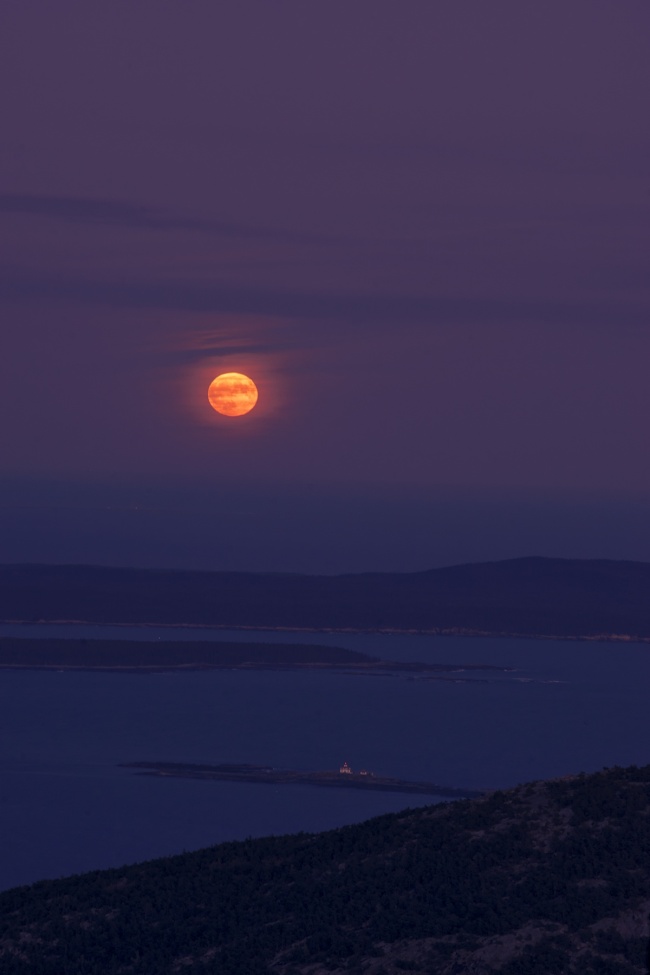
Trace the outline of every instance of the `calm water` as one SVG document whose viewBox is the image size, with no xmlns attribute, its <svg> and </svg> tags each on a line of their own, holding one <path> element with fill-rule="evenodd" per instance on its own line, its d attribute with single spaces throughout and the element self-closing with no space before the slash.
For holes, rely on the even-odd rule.
<svg viewBox="0 0 650 975">
<path fill-rule="evenodd" d="M 308 642 L 347 646 L 388 659 L 484 664 L 513 668 L 509 672 L 470 671 L 453 674 L 457 681 L 432 681 L 310 673 L 234 671 L 147 676 L 25 671 L 0 673 L 0 825 L 4 848 L 0 862 L 0 887 L 163 855 L 250 835 L 324 829 L 432 800 L 391 793 L 367 795 L 306 787 L 277 787 L 141 777 L 116 766 L 121 762 L 142 759 L 247 762 L 305 769 L 337 767 L 343 760 L 382 773 L 468 787 L 505 787 L 529 779 L 593 770 L 606 765 L 650 763 L 650 710 L 647 705 L 650 676 L 649 646 L 356 634 L 254 633 L 189 629 L 38 626 L 0 626 L 0 636 L 120 637 L 134 639 L 213 639 Z"/>
</svg>

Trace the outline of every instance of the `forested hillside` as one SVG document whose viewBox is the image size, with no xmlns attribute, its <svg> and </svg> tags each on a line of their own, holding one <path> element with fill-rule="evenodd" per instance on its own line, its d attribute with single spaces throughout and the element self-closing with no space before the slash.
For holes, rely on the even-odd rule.
<svg viewBox="0 0 650 975">
<path fill-rule="evenodd" d="M 647 971 L 648 913 L 650 909 L 650 766 L 529 784 L 477 800 L 457 802 L 386 816 L 324 834 L 250 840 L 134 866 L 20 888 L 0 895 L 0 969 L 6 975 L 152 975 L 176 972 L 218 973 L 222 975 L 319 975 L 326 972 L 474 975 L 639 975 Z"/>
</svg>

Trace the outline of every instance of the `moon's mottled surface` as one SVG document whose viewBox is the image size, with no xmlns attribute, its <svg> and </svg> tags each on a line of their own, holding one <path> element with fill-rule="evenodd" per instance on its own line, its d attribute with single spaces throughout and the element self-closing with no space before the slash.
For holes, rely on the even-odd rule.
<svg viewBox="0 0 650 975">
<path fill-rule="evenodd" d="M 239 416 L 250 412 L 256 404 L 258 399 L 258 391 L 254 382 L 246 375 L 234 372 L 218 375 L 211 383 L 208 390 L 208 397 L 210 404 L 214 410 L 225 416 Z"/>
</svg>

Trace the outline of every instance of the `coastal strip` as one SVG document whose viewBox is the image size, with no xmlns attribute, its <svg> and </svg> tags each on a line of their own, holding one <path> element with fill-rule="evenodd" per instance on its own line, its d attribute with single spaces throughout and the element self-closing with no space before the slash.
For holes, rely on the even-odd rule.
<svg viewBox="0 0 650 975">
<path fill-rule="evenodd" d="M 215 765 L 156 761 L 151 762 L 140 761 L 121 763 L 119 767 L 132 769 L 141 775 L 262 784 L 285 785 L 305 785 L 332 788 L 417 794 L 456 799 L 465 798 L 477 798 L 485 794 L 481 791 L 445 786 L 436 783 L 404 780 L 375 774 L 367 771 L 353 772 L 345 765 L 341 770 L 304 771 L 245 764 L 220 763 Z"/>
<path fill-rule="evenodd" d="M 0 638 L 0 669 L 24 670 L 124 672 L 145 674 L 226 669 L 253 670 L 302 670 L 347 672 L 355 675 L 430 674 L 446 674 L 469 670 L 504 671 L 510 669 L 488 664 L 455 664 L 389 661 L 345 648 L 325 645 L 204 641 L 140 641 L 112 639 Z"/>
</svg>

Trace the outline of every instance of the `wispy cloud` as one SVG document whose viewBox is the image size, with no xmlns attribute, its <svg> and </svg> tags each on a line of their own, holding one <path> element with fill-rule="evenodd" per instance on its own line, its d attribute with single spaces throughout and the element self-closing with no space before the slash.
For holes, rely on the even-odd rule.
<svg viewBox="0 0 650 975">
<path fill-rule="evenodd" d="M 313 291 L 309 292 L 234 285 L 225 282 L 110 280 L 65 276 L 5 267 L 0 270 L 0 299 L 10 302 L 54 301 L 82 303 L 107 307 L 167 309 L 198 313 L 238 314 L 299 321 L 328 321 L 332 323 L 403 327 L 416 324 L 442 325 L 460 323 L 490 324 L 527 322 L 582 325 L 601 324 L 647 324 L 647 303 L 644 296 L 620 302 L 592 298 L 581 300 L 478 296 L 455 294 L 420 295 Z"/>
<path fill-rule="evenodd" d="M 265 227 L 253 227 L 231 222 L 176 215 L 159 208 L 118 200 L 64 196 L 56 196 L 29 194 L 0 194 L 0 213 L 24 216 L 36 216 L 73 224 L 120 227 L 126 229 L 160 232 L 185 231 L 230 238 L 283 241 L 298 243 L 335 243 L 338 238 Z"/>
</svg>

